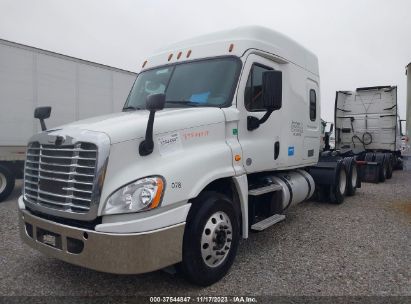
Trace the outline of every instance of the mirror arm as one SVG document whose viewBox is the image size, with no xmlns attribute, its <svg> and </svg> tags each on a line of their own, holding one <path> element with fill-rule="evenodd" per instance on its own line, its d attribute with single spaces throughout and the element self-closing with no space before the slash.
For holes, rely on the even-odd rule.
<svg viewBox="0 0 411 304">
<path fill-rule="evenodd" d="M 40 121 L 42 131 L 46 131 L 47 130 L 46 125 L 44 119 L 39 119 Z"/>
<path fill-rule="evenodd" d="M 273 112 L 275 110 L 268 110 L 261 119 L 259 119 L 253 116 L 248 116 L 247 119 L 247 127 L 248 131 L 251 131 L 256 129 L 262 124 L 266 122 Z"/>
<path fill-rule="evenodd" d="M 273 110 L 267 110 L 267 111 L 264 115 L 259 121 L 259 124 L 262 124 L 266 122 L 273 112 Z"/>
<path fill-rule="evenodd" d="M 139 148 L 139 154 L 142 156 L 146 156 L 152 153 L 153 151 L 154 146 L 153 137 L 153 129 L 155 114 L 156 110 L 150 110 L 150 111 L 146 132 L 145 139 L 140 143 Z"/>
</svg>

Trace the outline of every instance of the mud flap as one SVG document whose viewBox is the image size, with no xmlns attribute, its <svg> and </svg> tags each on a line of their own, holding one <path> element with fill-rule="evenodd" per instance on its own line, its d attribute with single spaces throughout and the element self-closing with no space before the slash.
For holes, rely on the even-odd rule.
<svg viewBox="0 0 411 304">
<path fill-rule="evenodd" d="M 361 181 L 365 182 L 374 183 L 379 183 L 379 177 L 381 164 L 377 162 L 368 162 L 368 161 L 364 163 L 366 164 L 360 166 L 360 173 Z"/>
</svg>

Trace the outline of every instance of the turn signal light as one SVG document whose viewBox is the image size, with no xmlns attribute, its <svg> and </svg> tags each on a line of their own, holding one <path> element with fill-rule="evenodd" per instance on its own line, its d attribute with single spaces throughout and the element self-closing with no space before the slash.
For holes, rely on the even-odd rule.
<svg viewBox="0 0 411 304">
<path fill-rule="evenodd" d="M 159 204 L 161 200 L 161 198 L 164 188 L 164 183 L 162 179 L 158 179 L 157 182 L 158 189 L 152 203 L 150 207 L 150 209 L 152 209 L 156 208 Z"/>
</svg>

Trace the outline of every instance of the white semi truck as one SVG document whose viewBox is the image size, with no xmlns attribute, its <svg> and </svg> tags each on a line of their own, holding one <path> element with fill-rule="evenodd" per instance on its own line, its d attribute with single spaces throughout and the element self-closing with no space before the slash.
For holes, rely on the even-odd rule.
<svg viewBox="0 0 411 304">
<path fill-rule="evenodd" d="M 122 112 L 72 123 L 41 132 L 30 139 L 27 148 L 23 195 L 18 199 L 21 237 L 27 244 L 46 254 L 68 262 L 101 271 L 115 273 L 144 273 L 174 265 L 194 284 L 209 285 L 223 277 L 233 263 L 240 238 L 247 239 L 251 230 L 260 231 L 284 219 L 287 208 L 310 198 L 318 186 L 319 196 L 340 204 L 346 194 L 354 194 L 358 182 L 356 162 L 352 158 L 344 159 L 339 156 L 327 156 L 326 162 L 319 161 L 320 147 L 320 89 L 317 57 L 295 42 L 276 32 L 261 27 L 245 27 L 200 37 L 175 44 L 155 54 L 144 62 Z M 50 108 L 36 109 L 35 116 L 43 122 L 49 116 Z"/>
<path fill-rule="evenodd" d="M 27 141 L 34 134 L 39 132 L 40 126 L 33 116 L 34 108 L 41 105 L 53 105 L 53 115 L 48 123 L 51 127 L 55 127 L 72 121 L 121 110 L 125 100 L 135 78 L 136 74 L 131 72 L 75 58 L 0 39 L 0 202 L 6 199 L 13 189 L 16 178 L 22 178 Z"/>
<path fill-rule="evenodd" d="M 391 179 L 394 168 L 402 168 L 401 148 L 402 148 L 402 124 L 405 120 L 401 120 L 398 114 L 397 103 L 397 86 L 378 86 L 376 87 L 370 87 L 358 88 L 354 91 L 339 91 L 336 93 L 335 110 L 335 115 L 336 149 L 342 151 L 352 151 L 358 161 L 365 161 L 369 164 L 363 167 L 363 179 L 378 182 L 383 182 L 386 178 Z M 370 169 L 373 163 L 377 163 L 378 175 L 372 174 Z"/>
</svg>

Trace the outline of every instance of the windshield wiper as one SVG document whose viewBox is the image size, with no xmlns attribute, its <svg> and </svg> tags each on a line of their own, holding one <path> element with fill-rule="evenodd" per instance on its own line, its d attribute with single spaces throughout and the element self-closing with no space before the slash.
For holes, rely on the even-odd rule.
<svg viewBox="0 0 411 304">
<path fill-rule="evenodd" d="M 133 110 L 133 111 L 137 110 L 141 110 L 141 108 L 133 106 L 128 106 L 126 107 L 125 107 L 121 110 L 125 111 L 129 111 Z"/>
<path fill-rule="evenodd" d="M 187 100 L 181 100 L 179 101 L 166 101 L 166 104 L 178 104 L 190 106 L 194 107 L 204 105 L 200 103 Z"/>
</svg>

